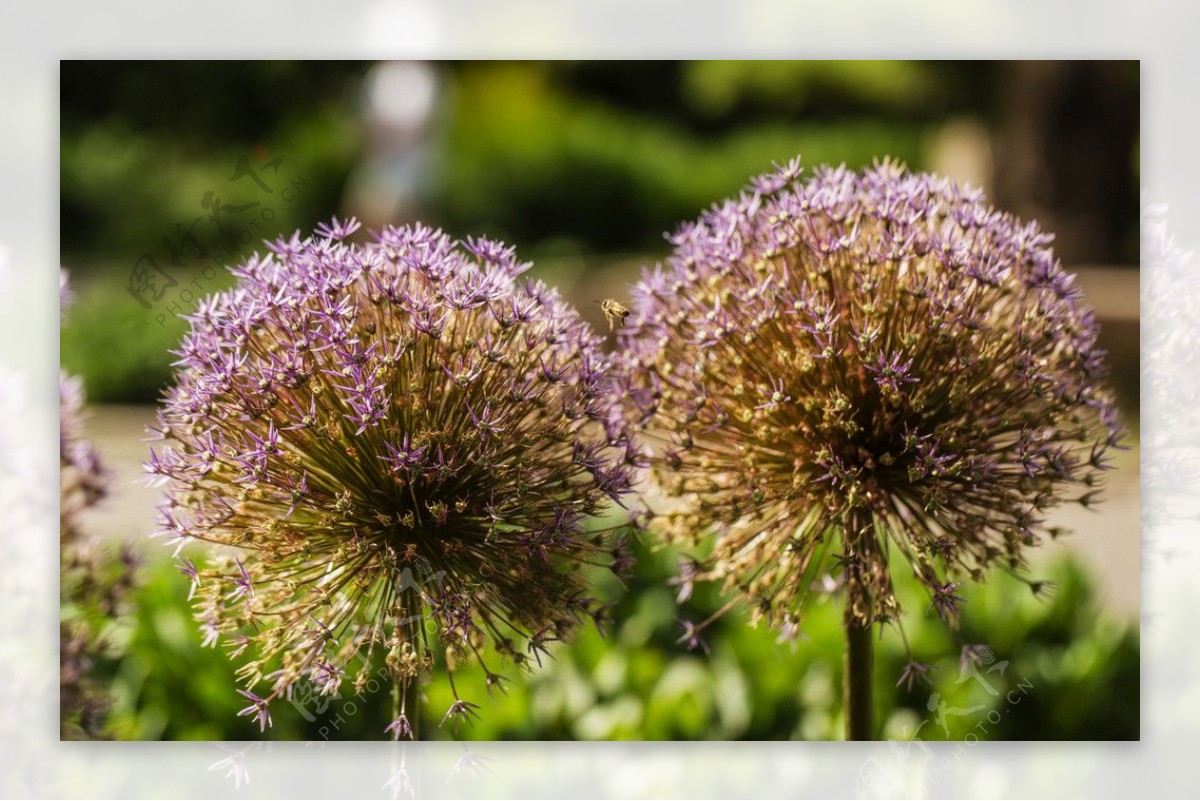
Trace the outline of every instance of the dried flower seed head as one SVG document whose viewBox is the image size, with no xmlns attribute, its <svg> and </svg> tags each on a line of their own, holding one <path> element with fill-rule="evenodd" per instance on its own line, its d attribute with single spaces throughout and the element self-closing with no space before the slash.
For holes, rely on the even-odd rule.
<svg viewBox="0 0 1200 801">
<path fill-rule="evenodd" d="M 980 578 L 990 565 L 1020 568 L 1026 548 L 1040 542 L 1044 512 L 1066 499 L 1090 504 L 1120 432 L 1112 397 L 1101 384 L 1104 371 L 1094 318 L 1049 247 L 1052 237 L 986 205 L 980 192 L 886 162 L 864 172 L 822 168 L 806 182 L 795 160 L 673 234 L 669 266 L 647 271 L 636 288 L 632 314 L 621 332 L 627 394 L 648 434 L 664 441 L 653 462 L 658 484 L 678 505 L 659 519 L 668 538 L 686 544 L 715 533 L 712 558 L 683 578 L 721 579 L 778 629 L 793 626 L 830 569 L 860 625 L 894 619 L 899 607 L 890 581 L 894 557 L 903 558 L 930 592 L 930 608 L 952 623 L 959 609 L 959 580 Z"/>
<path fill-rule="evenodd" d="M 357 666 L 381 661 L 398 687 L 399 702 L 388 734 L 411 736 L 416 721 L 407 691 L 444 656 L 450 670 L 467 659 L 486 664 L 486 645 L 521 666 L 548 640 L 561 639 L 596 609 L 582 565 L 608 563 L 610 531 L 584 531 L 585 524 L 630 489 L 629 445 L 620 414 L 612 409 L 608 358 L 598 350 L 602 341 L 556 293 L 541 283 L 518 278 L 527 269 L 510 248 L 484 239 L 459 242 L 425 226 L 384 229 L 367 246 L 344 242 L 357 223 L 335 221 L 312 237 L 281 240 L 234 270 L 238 284 L 198 305 L 178 353 L 176 382 L 160 410 L 158 434 L 168 443 L 145 464 L 153 480 L 170 481 L 160 512 L 162 534 L 178 546 L 195 539 L 213 547 L 214 558 L 203 568 L 184 561 L 208 645 L 224 641 L 239 652 L 253 645 L 253 658 L 239 671 L 253 705 L 242 712 L 267 726 L 269 703 L 305 679 L 322 692 L 335 692 L 343 675 L 369 676 Z M 447 718 L 469 719 L 475 707 L 456 694 Z"/>
</svg>

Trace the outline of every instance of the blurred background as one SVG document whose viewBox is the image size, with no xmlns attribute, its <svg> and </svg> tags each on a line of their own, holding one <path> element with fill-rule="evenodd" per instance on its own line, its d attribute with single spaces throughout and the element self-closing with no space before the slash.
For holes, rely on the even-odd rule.
<svg viewBox="0 0 1200 801">
<path fill-rule="evenodd" d="M 859 167 L 888 155 L 984 188 L 994 203 L 1057 233 L 1057 251 L 1097 310 L 1130 437 L 1099 511 L 1065 510 L 1055 519 L 1076 533 L 1044 549 L 1034 573 L 1055 581 L 1056 593 L 1035 600 L 1023 584 L 1002 574 L 971 590 L 958 640 L 926 613 L 917 587 L 907 587 L 906 626 L 917 657 L 936 664 L 932 688 L 896 686 L 906 656 L 891 633 L 877 655 L 877 718 L 892 739 L 1137 739 L 1139 730 L 1138 587 L 1138 231 L 1139 75 L 1137 62 L 374 62 L 61 62 L 61 261 L 71 274 L 77 299 L 65 314 L 60 347 L 64 369 L 82 376 L 89 400 L 88 433 L 113 474 L 113 493 L 89 518 L 93 530 L 116 547 L 131 537 L 145 560 L 129 616 L 111 626 L 112 651 L 96 667 L 113 690 L 108 736 L 138 739 L 251 739 L 260 735 L 238 710 L 232 663 L 206 648 L 188 612 L 186 582 L 148 532 L 157 493 L 133 484 L 146 451 L 142 438 L 189 312 L 198 298 L 231 285 L 227 270 L 268 240 L 340 215 L 356 215 L 370 227 L 421 219 L 459 236 L 486 234 L 514 243 L 535 274 L 558 287 L 597 325 L 604 325 L 596 299 L 623 296 L 640 269 L 667 255 L 664 233 L 788 157 Z M 678 607 L 669 585 L 679 553 L 642 550 L 636 575 L 622 586 L 610 577 L 597 577 L 616 607 L 609 637 L 588 633 L 502 697 L 478 698 L 484 719 L 460 736 L 486 738 L 819 739 L 840 737 L 840 612 L 821 608 L 797 647 L 778 645 L 772 632 L 748 628 L 740 610 L 710 628 L 710 655 L 685 651 L 677 618 L 701 620 L 722 604 L 710 587 Z M 307 698 L 274 711 L 276 739 L 377 739 L 387 722 L 387 697 Z M 441 680 L 427 686 L 430 733 L 451 696 Z M 987 646 L 975 667 L 959 664 L 961 643 Z M 482 676 L 459 685 L 482 688 Z"/>
</svg>

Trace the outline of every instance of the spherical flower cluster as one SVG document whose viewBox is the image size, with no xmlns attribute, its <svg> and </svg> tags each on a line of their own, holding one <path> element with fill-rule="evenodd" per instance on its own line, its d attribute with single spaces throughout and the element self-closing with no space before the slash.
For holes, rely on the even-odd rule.
<svg viewBox="0 0 1200 801">
<path fill-rule="evenodd" d="M 1097 498 L 1107 455 L 1120 436 L 1113 399 L 1103 386 L 1103 352 L 1096 347 L 1097 325 L 1050 248 L 1051 236 L 985 204 L 980 192 L 885 162 L 861 173 L 823 167 L 805 181 L 795 160 L 673 234 L 669 266 L 644 273 L 624 337 L 627 393 L 648 435 L 660 440 L 652 468 L 662 492 L 677 501 L 660 520 L 673 541 L 694 544 L 714 533 L 711 558 L 688 564 L 688 579 L 721 579 L 784 634 L 797 634 L 814 587 L 839 587 L 858 626 L 894 620 L 899 610 L 890 572 L 905 561 L 932 597 L 931 608 L 953 623 L 960 603 L 960 581 L 982 578 L 987 567 L 1022 568 L 1024 550 L 1042 539 L 1045 511 L 1065 500 L 1091 505 Z"/>
<path fill-rule="evenodd" d="M 413 737 L 415 685 L 443 653 L 449 670 L 467 659 L 483 665 L 489 689 L 500 681 L 498 658 L 525 666 L 602 608 L 589 594 L 588 565 L 623 561 L 615 527 L 584 529 L 627 491 L 639 456 L 612 406 L 608 359 L 598 350 L 602 341 L 553 289 L 518 277 L 527 269 L 508 247 L 484 239 L 457 242 L 425 226 L 384 229 L 368 245 L 348 242 L 358 223 L 333 220 L 308 238 L 281 239 L 234 270 L 236 287 L 200 302 L 179 350 L 176 379 L 160 411 L 157 433 L 168 445 L 151 456 L 145 470 L 170 486 L 160 512 L 160 530 L 172 543 L 205 542 L 219 560 L 204 568 L 181 558 L 181 570 L 190 578 L 205 641 L 254 655 L 240 669 L 247 714 L 266 726 L 271 700 L 308 688 L 332 696 L 346 679 L 362 691 L 382 662 L 395 686 L 396 712 L 388 734 Z M 455 692 L 447 718 L 470 718 L 476 708 Z"/>
</svg>

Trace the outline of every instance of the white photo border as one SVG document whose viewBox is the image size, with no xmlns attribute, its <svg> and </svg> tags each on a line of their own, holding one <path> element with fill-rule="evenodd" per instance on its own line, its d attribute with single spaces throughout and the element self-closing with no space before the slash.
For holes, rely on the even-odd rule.
<svg viewBox="0 0 1200 801">
<path fill-rule="evenodd" d="M 921 2 L 867 0 L 701 2 L 380 0 L 235 2 L 212 0 L 204 4 L 47 2 L 5 7 L 0 75 L 5 123 L 0 128 L 0 240 L 8 248 L 0 304 L 0 362 L 17 374 L 18 395 L 0 398 L 0 441 L 28 467 L 0 477 L 0 502 L 6 513 L 0 586 L 0 795 L 30 797 L 404 797 L 411 788 L 417 797 L 680 797 L 1159 796 L 1200 793 L 1194 755 L 1200 751 L 1200 642 L 1194 609 L 1200 607 L 1195 486 L 1200 454 L 1193 318 L 1200 300 L 1193 249 L 1200 243 L 1200 161 L 1194 154 L 1200 105 L 1195 102 L 1200 63 L 1194 44 L 1200 6 L 1152 0 Z M 323 743 L 59 743 L 57 727 L 57 574 L 52 453 L 58 322 L 52 284 L 58 269 L 58 87 L 60 58 L 847 58 L 854 57 L 1119 58 L 1140 59 L 1143 83 L 1142 174 L 1146 199 L 1142 273 L 1142 509 L 1154 508 L 1153 530 L 1143 530 L 1142 742 L 1122 743 L 934 743 L 935 759 L 890 743 Z"/>
</svg>

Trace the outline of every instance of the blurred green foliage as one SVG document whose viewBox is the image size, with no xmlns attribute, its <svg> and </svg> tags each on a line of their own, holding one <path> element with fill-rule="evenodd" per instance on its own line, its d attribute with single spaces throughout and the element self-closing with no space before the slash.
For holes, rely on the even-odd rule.
<svg viewBox="0 0 1200 801">
<path fill-rule="evenodd" d="M 949 116 L 986 114 L 995 75 L 987 64 L 912 62 L 719 62 L 473 62 L 440 64 L 441 104 L 430 133 L 431 185 L 418 188 L 423 216 L 458 235 L 487 234 L 518 244 L 523 257 L 538 261 L 587 254 L 633 254 L 651 261 L 666 252 L 662 234 L 745 185 L 748 178 L 802 152 L 806 163 L 843 163 L 857 167 L 888 154 L 925 167 L 931 139 Z M 62 363 L 83 376 L 92 401 L 149 402 L 169 379 L 170 350 L 184 330 L 174 313 L 230 283 L 221 265 L 249 254 L 261 239 L 312 228 L 335 213 L 354 213 L 342 206 L 347 183 L 370 143 L 364 112 L 366 62 L 64 62 L 62 67 L 61 178 L 61 261 L 72 273 L 78 296 L 62 334 Z M 275 215 L 234 258 L 222 256 L 203 200 L 207 191 L 227 205 L 261 202 Z M 230 181 L 242 157 L 259 166 L 269 158 L 280 158 L 279 176 L 303 176 L 307 186 L 291 203 L 257 192 L 248 180 Z M 146 252 L 178 282 L 145 309 L 128 290 L 131 270 Z M 208 257 L 172 267 L 160 242 L 196 221 Z M 194 284 L 205 267 L 218 275 Z M 553 269 L 539 276 L 553 282 Z"/>
<path fill-rule="evenodd" d="M 931 62 L 873 60 L 869 61 L 700 61 L 684 65 L 683 90 L 689 104 L 713 118 L 750 110 L 754 106 L 796 114 L 817 107 L 828 109 L 840 107 L 890 111 L 901 116 L 928 109 L 954 91 L 952 71 Z"/>
<path fill-rule="evenodd" d="M 172 62 L 168 64 L 64 62 L 62 70 L 61 205 L 62 263 L 71 273 L 76 300 L 66 314 L 60 342 L 63 366 L 83 377 L 90 401 L 152 402 L 169 380 L 171 355 L 187 326 L 177 315 L 190 309 L 196 299 L 233 283 L 225 267 L 261 248 L 259 242 L 297 229 L 308 230 L 338 210 L 345 184 L 361 149 L 356 83 L 369 65 L 302 62 Z M 141 292 L 147 308 L 130 292 L 131 271 L 146 253 L 163 272 L 150 271 L 162 293 Z M 254 234 L 249 245 L 224 241 L 205 204 L 208 191 L 226 207 L 222 223 L 229 237 L 243 230 Z M 162 241 L 181 239 L 179 228 L 193 231 L 205 256 L 190 245 L 184 248 L 182 268 L 173 266 Z M 234 180 L 241 158 L 259 167 L 259 177 L 272 191 L 262 192 L 248 176 Z M 284 187 L 298 178 L 304 188 L 281 198 Z M 274 171 L 261 163 L 280 159 Z M 236 207 L 258 204 L 238 214 Z"/>
<path fill-rule="evenodd" d="M 679 619 L 704 620 L 724 603 L 715 586 L 703 585 L 679 609 L 667 580 L 674 572 L 676 552 L 638 549 L 636 573 L 622 582 L 606 572 L 597 576 L 600 596 L 613 600 L 612 623 L 603 635 L 589 624 L 572 643 L 554 645 L 542 668 L 526 674 L 509 665 L 489 664 L 510 679 L 507 694 L 484 692 L 484 673 L 472 663 L 454 673 L 461 696 L 480 705 L 481 720 L 456 732 L 461 739 L 841 739 L 841 609 L 836 601 L 814 605 L 800 641 L 780 644 L 776 632 L 748 626 L 748 612 L 739 606 L 704 631 L 708 654 L 681 646 Z M 897 684 L 908 656 L 891 628 L 876 645 L 876 718 L 881 738 L 961 739 L 969 733 L 984 740 L 1126 740 L 1139 738 L 1139 644 L 1136 628 L 1100 615 L 1092 585 L 1076 563 L 1063 558 L 1037 574 L 1052 581 L 1055 590 L 1036 598 L 1025 584 L 1004 574 L 966 591 L 962 630 L 956 639 L 922 604 L 919 586 L 909 577 L 897 577 L 899 597 L 906 599 L 905 630 L 916 659 L 933 664 L 932 686 Z M 357 695 L 348 678 L 338 697 L 295 697 L 296 703 L 278 702 L 272 707 L 274 726 L 262 736 L 250 720 L 236 715 L 245 702 L 236 692 L 235 662 L 219 650 L 201 647 L 201 634 L 188 611 L 186 582 L 166 559 L 153 565 L 137 599 L 140 606 L 124 660 L 104 666 L 114 689 L 113 737 L 137 739 L 381 739 L 393 706 L 385 681 Z M 443 671 L 425 686 L 419 728 L 422 738 L 445 739 L 454 734 L 438 726 L 453 697 Z M 960 665 L 960 644 L 985 644 L 991 653 L 970 672 Z"/>
<path fill-rule="evenodd" d="M 202 204 L 204 194 L 211 189 L 221 200 L 239 200 L 225 197 L 239 158 L 263 155 L 282 158 L 282 173 L 307 177 L 310 189 L 279 209 L 275 233 L 310 227 L 338 210 L 345 183 L 362 145 L 356 88 L 368 64 L 319 62 L 63 62 L 61 80 L 62 104 L 60 155 L 61 199 L 61 237 L 64 265 L 90 272 L 101 270 L 124 282 L 136 259 L 157 247 L 162 237 L 208 212 Z"/>
<path fill-rule="evenodd" d="M 774 84 L 740 81 L 746 67 L 724 62 L 713 65 L 676 65 L 683 73 L 662 81 L 660 103 L 645 110 L 622 102 L 588 82 L 595 65 L 575 65 L 564 70 L 548 64 L 505 64 L 457 71 L 443 179 L 434 194 L 434 207 L 452 230 L 479 230 L 512 241 L 537 244 L 555 233 L 572 238 L 579 247 L 602 252 L 663 251 L 663 233 L 746 185 L 747 179 L 802 152 L 807 163 L 846 163 L 857 168 L 886 153 L 920 167 L 927 121 L 856 114 L 800 116 L 787 110 L 760 117 L 747 113 L 725 122 L 710 101 L 719 96 L 732 99 Z M 610 66 L 605 72 L 626 72 L 630 83 L 648 79 L 643 64 Z M 721 95 L 710 95 L 698 86 L 721 80 Z"/>
<path fill-rule="evenodd" d="M 164 314 L 161 321 L 155 319 L 156 314 L 141 307 L 130 295 L 125 287 L 126 275 L 116 280 L 97 280 L 74 287 L 75 301 L 65 313 L 60 338 L 61 363 L 67 371 L 82 376 L 88 400 L 92 402 L 119 401 L 153 401 L 169 381 L 172 357 L 169 351 L 177 348 L 188 323 L 178 316 Z M 232 284 L 232 277 L 222 272 L 213 283 L 215 289 Z"/>
</svg>

